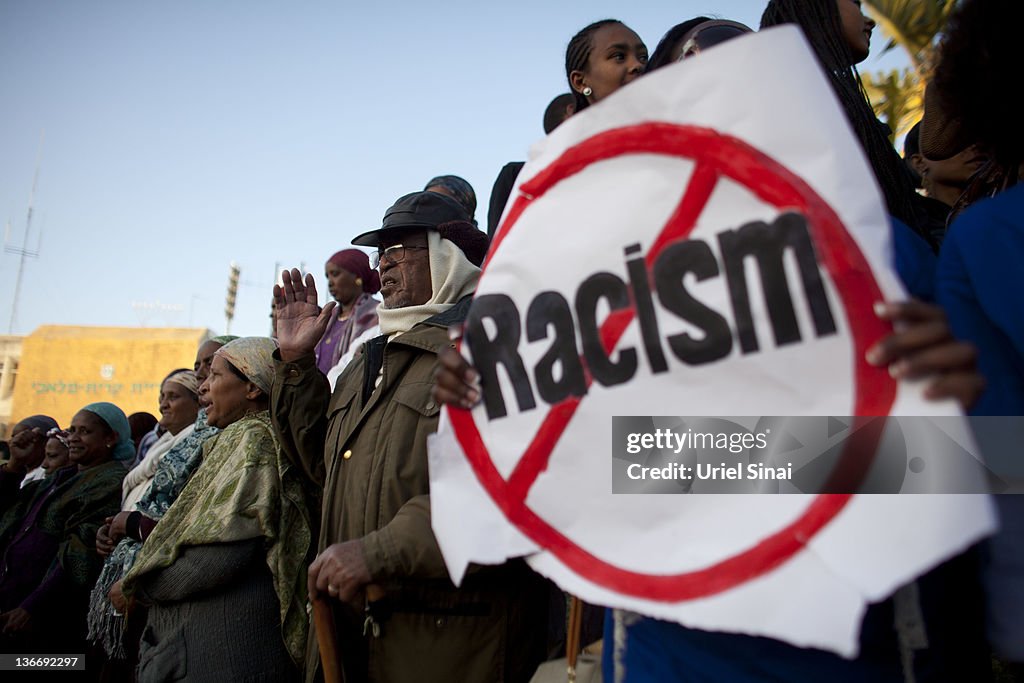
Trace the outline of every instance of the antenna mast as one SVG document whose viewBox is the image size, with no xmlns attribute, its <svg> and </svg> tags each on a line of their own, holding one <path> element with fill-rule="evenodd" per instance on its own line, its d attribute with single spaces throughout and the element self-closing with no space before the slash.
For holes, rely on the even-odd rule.
<svg viewBox="0 0 1024 683">
<path fill-rule="evenodd" d="M 28 205 L 24 236 L 20 247 L 5 246 L 5 253 L 14 253 L 20 255 L 19 264 L 11 309 L 11 314 L 8 329 L 8 334 L 12 334 L 16 317 L 25 262 L 27 258 L 38 258 L 38 251 L 29 250 L 29 240 L 34 204 L 34 197 L 36 192 L 40 167 L 45 131 L 42 130 L 33 181 Z"/>
</svg>

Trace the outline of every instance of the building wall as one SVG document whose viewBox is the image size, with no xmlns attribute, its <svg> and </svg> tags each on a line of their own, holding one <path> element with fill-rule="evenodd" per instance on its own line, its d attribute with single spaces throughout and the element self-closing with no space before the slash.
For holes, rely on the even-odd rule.
<svg viewBox="0 0 1024 683">
<path fill-rule="evenodd" d="M 28 416 L 41 413 L 52 416 L 62 427 L 66 427 L 76 412 L 89 403 L 107 401 L 118 405 L 127 415 L 143 410 L 159 417 L 158 401 L 160 381 L 171 371 L 178 368 L 193 368 L 197 346 L 208 337 L 207 329 L 187 328 L 139 328 L 42 326 L 23 339 L 13 397 L 10 425 Z"/>
</svg>

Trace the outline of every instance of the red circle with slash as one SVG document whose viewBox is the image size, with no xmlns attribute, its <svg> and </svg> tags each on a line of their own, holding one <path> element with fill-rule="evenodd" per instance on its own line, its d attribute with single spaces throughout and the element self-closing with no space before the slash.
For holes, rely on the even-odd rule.
<svg viewBox="0 0 1024 683">
<path fill-rule="evenodd" d="M 706 128 L 658 122 L 607 130 L 576 144 L 522 186 L 516 200 L 499 229 L 490 254 L 496 253 L 505 235 L 513 229 L 527 207 L 542 200 L 551 188 L 596 162 L 633 154 L 652 154 L 691 159 L 695 167 L 683 197 L 647 254 L 648 268 L 667 245 L 688 238 L 721 176 L 747 187 L 759 199 L 778 208 L 797 211 L 805 216 L 820 260 L 835 285 L 846 311 L 853 344 L 855 420 L 851 431 L 861 436 L 847 441 L 833 480 L 841 470 L 843 481 L 862 479 L 873 458 L 860 455 L 875 452 L 885 420 L 870 416 L 888 416 L 895 398 L 896 383 L 883 368 L 870 367 L 863 358 L 869 345 L 892 329 L 873 314 L 872 305 L 883 298 L 868 263 L 836 213 L 807 183 L 767 155 L 736 138 Z M 793 557 L 851 501 L 852 493 L 820 493 L 797 518 L 746 549 L 701 568 L 674 574 L 652 574 L 627 569 L 597 556 L 572 541 L 525 504 L 530 488 L 547 466 L 549 457 L 584 397 L 567 399 L 551 408 L 507 480 L 496 469 L 471 412 L 449 406 L 449 416 L 456 437 L 479 481 L 511 523 L 584 579 L 622 594 L 667 602 L 691 600 L 727 591 L 766 573 Z M 613 349 L 635 315 L 631 308 L 611 313 L 599 329 L 606 352 Z"/>
</svg>

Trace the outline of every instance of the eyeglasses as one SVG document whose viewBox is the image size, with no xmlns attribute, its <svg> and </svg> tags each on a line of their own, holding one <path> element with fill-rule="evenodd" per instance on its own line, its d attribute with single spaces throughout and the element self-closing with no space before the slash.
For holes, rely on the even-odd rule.
<svg viewBox="0 0 1024 683">
<path fill-rule="evenodd" d="M 727 20 L 710 20 L 702 23 L 693 28 L 684 35 L 680 41 L 682 48 L 677 61 L 681 61 L 715 45 L 725 42 L 731 39 L 747 33 L 753 33 L 752 29 L 741 23 Z"/>
<path fill-rule="evenodd" d="M 405 258 L 406 254 L 406 250 L 425 250 L 429 248 L 425 246 L 409 246 L 398 244 L 388 247 L 383 250 L 374 251 L 369 254 L 369 264 L 371 268 L 376 269 L 385 258 L 393 264 L 401 263 Z"/>
</svg>

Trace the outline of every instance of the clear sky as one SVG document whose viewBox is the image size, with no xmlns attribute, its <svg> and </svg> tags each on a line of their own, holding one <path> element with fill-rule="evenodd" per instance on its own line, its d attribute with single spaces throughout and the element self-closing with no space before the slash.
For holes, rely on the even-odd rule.
<svg viewBox="0 0 1024 683">
<path fill-rule="evenodd" d="M 629 3 L 589 0 L 419 3 L 408 0 L 288 2 L 255 1 L 0 0 L 0 221 L 11 224 L 5 247 L 21 247 L 41 134 L 45 130 L 29 247 L 39 255 L 26 261 L 13 333 L 26 335 L 40 325 L 192 326 L 225 332 L 224 303 L 230 261 L 243 269 L 232 334 L 269 334 L 269 304 L 276 266 L 306 265 L 323 285 L 323 261 L 359 233 L 378 226 L 385 210 L 400 195 L 421 189 L 432 176 L 451 173 L 465 177 L 477 191 L 479 224 L 485 225 L 490 188 L 502 164 L 525 159 L 528 146 L 542 136 L 542 112 L 554 95 L 566 91 L 563 50 L 570 37 L 591 20 L 619 18 L 639 33 L 651 51 L 668 27 L 699 14 L 739 20 L 756 28 L 765 0 L 697 0 L 693 2 Z M 0 334 L 8 331 L 20 256 L 0 253 Z M 862 71 L 902 64 L 901 53 L 861 64 Z M 885 41 L 876 30 L 872 48 L 878 52 Z"/>
</svg>

